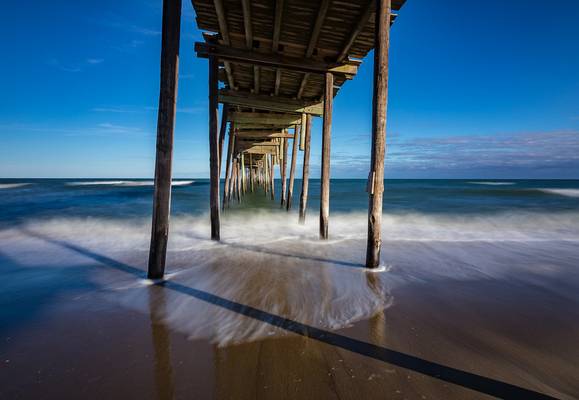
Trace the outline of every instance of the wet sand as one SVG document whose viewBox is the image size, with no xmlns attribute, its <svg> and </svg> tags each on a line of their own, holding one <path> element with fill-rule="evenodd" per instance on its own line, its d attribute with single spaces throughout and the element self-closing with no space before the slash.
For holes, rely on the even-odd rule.
<svg viewBox="0 0 579 400">
<path fill-rule="evenodd" d="M 183 242 L 195 245 L 170 252 L 169 264 L 173 273 L 164 285 L 152 285 L 143 279 L 146 262 L 146 236 L 137 238 L 128 251 L 126 243 L 103 250 L 102 242 L 80 236 L 57 235 L 53 232 L 24 230 L 4 236 L 0 246 L 0 298 L 2 322 L 0 329 L 0 399 L 105 398 L 167 399 L 171 398 L 222 399 L 453 399 L 502 397 L 579 399 L 579 285 L 576 242 L 498 242 L 491 245 L 485 241 L 443 242 L 388 241 L 383 245 L 390 264 L 385 272 L 367 273 L 360 268 L 364 247 L 360 238 L 348 238 L 320 246 L 306 238 L 292 236 L 265 244 L 260 238 L 217 245 L 188 232 Z M 480 263 L 465 264 L 466 253 Z"/>
</svg>

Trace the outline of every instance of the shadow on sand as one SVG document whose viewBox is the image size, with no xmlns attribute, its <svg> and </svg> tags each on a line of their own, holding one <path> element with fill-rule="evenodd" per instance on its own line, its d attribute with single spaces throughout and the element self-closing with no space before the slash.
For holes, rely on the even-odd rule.
<svg viewBox="0 0 579 400">
<path fill-rule="evenodd" d="M 377 360 L 400 367 L 492 396 L 509 399 L 553 399 L 553 397 L 508 383 L 471 373 L 390 349 L 365 342 L 294 321 L 256 308 L 235 302 L 201 290 L 190 287 L 171 281 L 155 282 L 155 286 L 186 295 L 276 327 Z M 50 238 L 34 232 L 26 231 L 29 235 L 70 250 L 92 259 L 105 266 L 142 278 L 146 275 L 142 270 L 115 260 L 106 256 L 67 242 Z"/>
</svg>

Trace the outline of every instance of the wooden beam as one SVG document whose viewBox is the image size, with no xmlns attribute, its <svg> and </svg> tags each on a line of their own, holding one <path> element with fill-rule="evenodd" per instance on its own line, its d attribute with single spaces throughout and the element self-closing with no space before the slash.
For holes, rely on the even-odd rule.
<svg viewBox="0 0 579 400">
<path fill-rule="evenodd" d="M 307 115 L 306 120 L 305 130 L 302 131 L 302 136 L 305 136 L 305 144 L 304 149 L 302 187 L 300 199 L 299 218 L 299 223 L 304 225 L 306 215 L 307 207 L 307 203 L 309 184 L 309 164 L 310 154 L 311 132 L 312 119 L 311 115 Z"/>
<path fill-rule="evenodd" d="M 303 95 L 303 93 L 307 85 L 307 82 L 309 78 L 310 74 L 311 73 L 305 73 L 302 79 L 296 96 L 298 98 L 296 99 L 301 99 Z"/>
<path fill-rule="evenodd" d="M 260 73 L 260 69 L 258 66 L 254 66 L 254 93 L 257 95 L 259 95 L 260 91 L 260 84 L 261 80 Z"/>
<path fill-rule="evenodd" d="M 321 187 L 320 194 L 320 224 L 319 231 L 321 239 L 328 239 L 329 210 L 330 192 L 330 153 L 331 131 L 332 116 L 333 94 L 333 75 L 327 72 L 325 77 L 324 100 L 324 113 L 323 122 L 322 145 Z"/>
<path fill-rule="evenodd" d="M 316 45 L 317 45 L 320 33 L 323 26 L 330 3 L 330 0 L 322 0 L 316 19 L 313 29 L 310 35 L 310 40 L 307 48 L 305 54 L 305 58 L 310 58 L 313 54 Z"/>
<path fill-rule="evenodd" d="M 249 0 L 241 0 L 243 13 L 243 17 L 245 37 L 246 47 L 251 50 L 253 43 L 253 33 L 251 19 L 251 4 Z"/>
<path fill-rule="evenodd" d="M 225 12 L 222 0 L 214 0 L 213 2 L 214 4 L 221 36 L 222 40 L 225 45 L 230 45 L 230 39 L 228 27 L 226 19 Z"/>
<path fill-rule="evenodd" d="M 368 229 L 366 260 L 366 268 L 379 268 L 381 248 L 381 226 L 383 202 L 384 178 L 384 167 L 386 130 L 388 79 L 388 64 L 390 28 L 391 0 L 374 0 L 376 4 L 374 63 L 374 77 L 372 115 L 372 137 L 371 168 L 370 173 L 372 189 L 369 194 Z"/>
<path fill-rule="evenodd" d="M 279 95 L 279 90 L 281 82 L 281 74 L 282 72 L 280 68 L 276 69 L 275 85 L 274 88 L 274 95 L 277 96 Z"/>
<path fill-rule="evenodd" d="M 195 47 L 198 57 L 206 58 L 212 55 L 227 61 L 234 61 L 241 64 L 256 65 L 305 72 L 320 74 L 324 74 L 328 72 L 345 77 L 347 79 L 352 79 L 357 72 L 360 62 L 353 60 L 348 60 L 340 64 L 286 56 L 281 54 L 270 54 L 252 50 L 234 48 L 216 44 L 196 42 Z"/>
<path fill-rule="evenodd" d="M 330 0 L 322 0 L 313 29 L 310 35 L 310 39 L 305 54 L 305 58 L 310 59 L 318 42 L 320 32 L 326 17 L 330 2 Z M 305 73 L 303 77 L 297 94 L 297 98 L 300 99 L 302 96 L 308 81 L 309 77 L 309 73 Z"/>
<path fill-rule="evenodd" d="M 247 92 L 234 91 L 225 89 L 221 89 L 219 93 L 219 102 L 246 107 L 272 111 L 295 113 L 307 113 L 321 116 L 323 113 L 323 102 L 318 102 L 297 100 L 288 98 L 254 94 Z"/>
<path fill-rule="evenodd" d="M 294 125 L 300 121 L 301 121 L 301 117 L 293 114 L 281 114 L 268 113 L 246 112 L 232 112 L 229 116 L 229 120 L 238 123 L 249 123 L 272 124 L 278 124 L 282 123 L 288 125 Z"/>
<path fill-rule="evenodd" d="M 151 238 L 148 265 L 148 279 L 163 279 L 165 269 L 169 224 L 171 192 L 173 144 L 176 109 L 181 15 L 181 0 L 163 0 L 161 66 L 160 89 L 157 129 L 155 176 Z"/>
<path fill-rule="evenodd" d="M 375 7 L 375 0 L 370 0 L 366 7 L 365 7 L 354 28 L 350 34 L 342 50 L 337 59 L 339 62 L 344 60 L 347 58 L 349 50 L 360 33 L 366 26 Z"/>
<path fill-rule="evenodd" d="M 252 139 L 248 140 L 246 139 L 238 138 L 238 142 L 237 140 L 239 151 L 243 151 L 244 148 L 254 146 L 279 146 L 279 143 L 275 141 L 255 141 Z"/>
<path fill-rule="evenodd" d="M 218 124 L 218 60 L 214 57 L 209 57 L 209 137 L 210 159 L 210 205 L 211 237 L 212 240 L 220 240 L 220 221 L 219 208 L 220 204 L 219 197 L 220 188 L 219 181 L 219 173 Z"/>
<path fill-rule="evenodd" d="M 279 48 L 279 42 L 282 23 L 283 12 L 284 6 L 284 0 L 276 0 L 275 8 L 274 27 L 273 31 L 272 50 L 274 52 L 278 52 Z"/>
<path fill-rule="evenodd" d="M 244 150 L 245 153 L 258 154 L 270 154 L 272 155 L 276 153 L 276 148 L 273 146 L 253 146 L 245 149 Z"/>
<path fill-rule="evenodd" d="M 295 136 L 294 135 L 285 133 L 272 133 L 256 131 L 248 131 L 244 132 L 240 132 L 237 134 L 238 138 L 242 139 L 243 138 L 251 139 L 262 138 L 282 138 L 291 139 Z"/>
<path fill-rule="evenodd" d="M 238 126 L 240 131 L 251 130 L 280 130 L 284 128 L 288 128 L 291 124 L 280 122 L 276 122 L 272 124 L 265 124 L 249 122 L 245 122 L 243 123 L 239 123 L 235 126 Z"/>
<path fill-rule="evenodd" d="M 222 0 L 214 0 L 214 4 L 215 8 L 222 40 L 225 45 L 229 46 L 231 42 L 227 23 L 224 9 Z M 229 85 L 232 89 L 236 89 L 236 86 L 233 77 L 232 69 L 230 63 L 226 61 L 224 65 L 226 72 Z"/>
</svg>

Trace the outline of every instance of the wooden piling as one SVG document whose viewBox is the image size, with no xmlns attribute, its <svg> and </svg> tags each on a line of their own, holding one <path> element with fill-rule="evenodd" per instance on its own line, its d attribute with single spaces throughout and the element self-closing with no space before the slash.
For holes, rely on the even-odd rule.
<svg viewBox="0 0 579 400">
<path fill-rule="evenodd" d="M 321 239 L 328 239 L 329 209 L 330 183 L 330 153 L 331 131 L 332 114 L 333 92 L 333 74 L 328 71 L 325 75 L 324 106 L 322 142 L 322 155 L 321 178 L 320 207 L 320 220 L 319 233 Z"/>
<path fill-rule="evenodd" d="M 288 143 L 288 139 L 286 138 L 281 139 L 283 148 L 282 157 L 280 168 L 281 174 L 281 192 L 280 197 L 281 199 L 280 204 L 281 209 L 286 205 L 287 193 L 287 165 Z"/>
<path fill-rule="evenodd" d="M 305 149 L 305 135 L 303 135 L 304 130 L 305 132 L 307 120 L 307 115 L 304 113 L 302 113 L 301 118 L 301 122 L 300 126 L 302 134 L 300 137 L 299 147 L 300 151 L 304 151 Z"/>
<path fill-rule="evenodd" d="M 299 216 L 299 223 L 304 224 L 305 222 L 307 206 L 307 202 L 309 185 L 309 163 L 310 155 L 311 133 L 312 118 L 311 115 L 307 115 L 307 119 L 305 127 L 301 134 L 304 139 L 304 150 L 302 183 L 302 187 L 300 199 Z"/>
<path fill-rule="evenodd" d="M 381 242 L 381 228 L 384 182 L 384 161 L 385 155 L 388 79 L 388 65 L 389 35 L 391 16 L 391 0 L 376 0 L 374 67 L 373 106 L 372 119 L 372 142 L 370 179 L 369 186 L 368 236 L 367 241 L 366 268 L 377 268 L 380 262 Z"/>
<path fill-rule="evenodd" d="M 249 160 L 250 176 L 250 189 L 251 193 L 255 193 L 254 192 L 255 172 L 254 171 L 252 154 L 250 152 L 249 156 Z"/>
<path fill-rule="evenodd" d="M 246 192 L 246 188 L 247 184 L 246 179 L 245 160 L 245 156 L 242 152 L 241 157 L 241 173 L 242 187 L 242 191 L 244 195 Z"/>
<path fill-rule="evenodd" d="M 219 175 L 221 174 L 223 153 L 223 149 L 225 138 L 227 127 L 228 112 L 228 108 L 229 108 L 227 104 L 223 104 L 222 109 L 220 133 L 219 134 L 219 142 L 218 146 L 219 152 L 219 168 L 218 166 Z"/>
<path fill-rule="evenodd" d="M 210 166 L 210 208 L 211 230 L 211 240 L 220 240 L 220 234 L 219 185 L 219 152 L 218 114 L 218 61 L 216 57 L 211 56 L 209 59 L 209 132 Z"/>
<path fill-rule="evenodd" d="M 294 128 L 294 136 L 292 144 L 292 157 L 291 161 L 289 182 L 287 194 L 286 205 L 286 210 L 289 211 L 292 205 L 293 189 L 295 176 L 295 172 L 297 159 L 298 147 L 298 142 L 302 143 L 301 142 L 303 135 L 300 136 L 300 130 L 301 125 L 296 125 Z"/>
<path fill-rule="evenodd" d="M 181 0 L 163 0 L 162 35 L 161 68 L 156 150 L 155 177 L 151 238 L 148 265 L 148 279 L 159 279 L 163 278 L 165 267 L 169 226 L 172 168 L 172 158 L 178 79 L 181 11 Z"/>
<path fill-rule="evenodd" d="M 224 209 L 230 199 L 230 183 L 232 156 L 235 138 L 233 126 L 234 123 L 232 123 L 232 127 L 230 128 L 228 145 L 225 177 L 224 192 L 223 197 L 222 208 Z"/>
<path fill-rule="evenodd" d="M 270 160 L 270 168 L 269 172 L 270 176 L 270 190 L 271 200 L 275 200 L 275 192 L 274 173 L 274 157 L 275 156 L 271 155 Z"/>
<path fill-rule="evenodd" d="M 238 156 L 236 164 L 236 194 L 237 202 L 240 203 L 241 201 L 242 187 L 241 166 L 241 157 Z"/>
</svg>

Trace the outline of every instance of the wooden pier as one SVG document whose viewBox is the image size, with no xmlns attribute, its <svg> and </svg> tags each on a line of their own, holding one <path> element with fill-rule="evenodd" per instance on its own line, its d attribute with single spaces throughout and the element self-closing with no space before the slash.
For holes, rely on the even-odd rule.
<svg viewBox="0 0 579 400">
<path fill-rule="evenodd" d="M 391 25 L 405 0 L 351 0 L 347 2 L 327 0 L 192 0 L 198 28 L 203 31 L 204 41 L 195 43 L 194 49 L 198 57 L 207 58 L 209 71 L 210 217 L 212 240 L 220 240 L 220 210 L 226 209 L 233 200 L 240 202 L 247 191 L 254 191 L 260 186 L 273 201 L 276 197 L 274 179 L 276 168 L 281 178 L 280 206 L 290 211 L 293 203 L 295 172 L 299 151 L 303 152 L 302 182 L 299 207 L 299 222 L 305 222 L 307 207 L 312 118 L 323 117 L 319 230 L 321 239 L 328 239 L 330 231 L 330 175 L 332 112 L 333 100 L 345 83 L 354 78 L 363 58 L 374 48 L 374 72 L 372 114 L 372 147 L 369 159 L 368 191 L 369 195 L 367 256 L 366 267 L 377 268 L 380 262 L 388 76 L 388 50 Z M 149 266 L 149 278 L 163 278 L 168 236 L 172 153 L 178 73 L 179 34 L 181 0 L 164 0 L 160 92 L 153 220 Z M 224 190 L 220 201 L 220 176 L 223 165 L 225 170 Z M 219 122 L 219 103 L 223 108 Z M 286 177 L 289 163 L 289 181 Z"/>
</svg>

